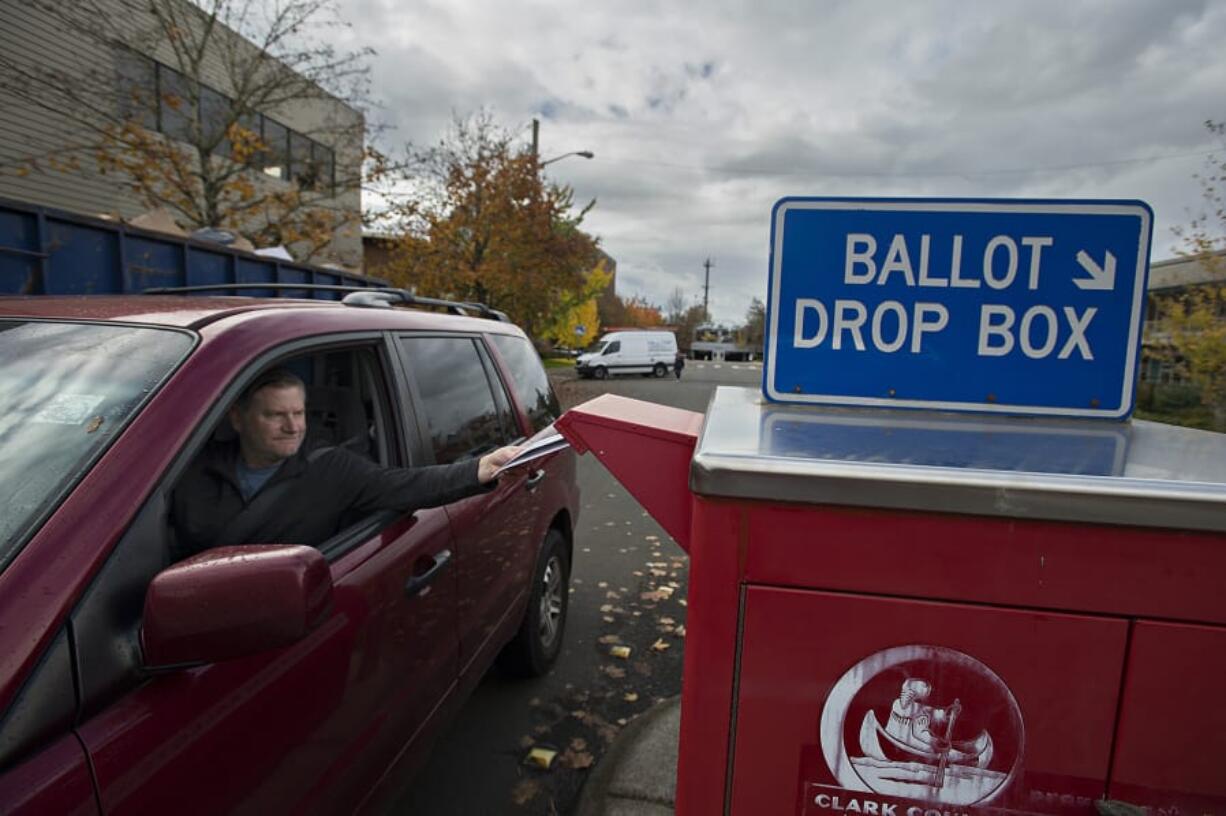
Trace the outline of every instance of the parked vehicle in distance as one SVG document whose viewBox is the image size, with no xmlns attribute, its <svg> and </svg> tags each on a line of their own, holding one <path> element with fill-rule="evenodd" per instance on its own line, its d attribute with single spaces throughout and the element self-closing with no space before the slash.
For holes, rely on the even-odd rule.
<svg viewBox="0 0 1226 816">
<path fill-rule="evenodd" d="M 336 301 L 154 295 L 0 298 L 0 632 L 0 812 L 7 814 L 367 813 L 398 793 L 442 726 L 498 657 L 513 673 L 546 672 L 561 650 L 579 496 L 574 453 L 567 449 L 505 473 L 492 489 L 439 508 L 350 518 L 319 548 L 258 540 L 212 549 L 176 564 L 167 507 L 181 477 L 209 443 L 231 432 L 225 414 L 242 390 L 272 367 L 289 368 L 306 383 L 307 433 L 304 450 L 340 446 L 381 466 L 414 466 L 472 458 L 535 435 L 555 420 L 560 408 L 536 353 L 523 331 L 505 321 L 382 306 L 412 296 L 392 290 L 367 290 Z"/>
<path fill-rule="evenodd" d="M 695 327 L 689 350 L 694 360 L 752 361 L 755 357 L 755 349 L 748 344 L 746 327 L 729 327 L 712 324 L 702 324 Z M 759 347 L 756 351 L 759 355 L 761 351 Z"/>
<path fill-rule="evenodd" d="M 677 353 L 676 337 L 671 331 L 637 330 L 612 332 L 603 336 L 588 351 L 576 358 L 576 371 L 580 377 L 602 379 L 613 374 L 647 374 L 662 377 L 672 371 Z"/>
</svg>

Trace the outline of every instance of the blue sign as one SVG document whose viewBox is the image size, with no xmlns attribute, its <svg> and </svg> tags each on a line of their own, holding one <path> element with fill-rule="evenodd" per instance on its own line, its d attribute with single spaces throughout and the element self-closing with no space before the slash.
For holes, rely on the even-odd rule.
<svg viewBox="0 0 1226 816">
<path fill-rule="evenodd" d="M 1152 210 L 1141 201 L 784 198 L 773 209 L 763 392 L 770 401 L 1121 419 L 1131 414 L 1145 306 Z"/>
</svg>

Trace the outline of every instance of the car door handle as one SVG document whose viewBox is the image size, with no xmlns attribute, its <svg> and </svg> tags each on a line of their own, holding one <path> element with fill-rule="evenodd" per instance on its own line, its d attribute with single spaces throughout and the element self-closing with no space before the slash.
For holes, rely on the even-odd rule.
<svg viewBox="0 0 1226 816">
<path fill-rule="evenodd" d="M 539 469 L 529 476 L 525 483 L 525 488 L 531 491 L 535 489 L 545 477 L 546 473 L 545 469 Z"/>
<path fill-rule="evenodd" d="M 411 598 L 423 592 L 450 562 L 452 555 L 449 550 L 442 550 L 435 555 L 429 568 L 421 574 L 411 576 L 405 585 L 406 596 Z"/>
</svg>

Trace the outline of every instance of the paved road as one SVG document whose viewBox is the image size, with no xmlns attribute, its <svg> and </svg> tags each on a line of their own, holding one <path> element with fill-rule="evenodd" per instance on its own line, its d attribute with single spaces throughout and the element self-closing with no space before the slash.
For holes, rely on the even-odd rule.
<svg viewBox="0 0 1226 816">
<path fill-rule="evenodd" d="M 631 719 L 661 699 L 679 693 L 686 613 L 687 559 L 679 547 L 590 454 L 579 459 L 582 508 L 576 532 L 570 615 L 563 654 L 550 675 L 533 681 L 516 681 L 502 676 L 496 668 L 486 677 L 449 731 L 439 739 L 430 760 L 387 814 L 461 815 L 480 814 L 523 814 L 548 816 L 571 813 L 584 780 L 615 736 Z M 762 375 L 760 365 L 690 362 L 681 380 L 628 377 L 599 382 L 574 380 L 572 372 L 553 373 L 565 408 L 607 392 L 703 412 L 717 384 L 757 386 Z M 534 745 L 560 751 L 549 771 L 529 767 L 524 759 Z M 630 656 L 624 660 L 609 655 L 612 645 L 630 646 Z"/>
</svg>

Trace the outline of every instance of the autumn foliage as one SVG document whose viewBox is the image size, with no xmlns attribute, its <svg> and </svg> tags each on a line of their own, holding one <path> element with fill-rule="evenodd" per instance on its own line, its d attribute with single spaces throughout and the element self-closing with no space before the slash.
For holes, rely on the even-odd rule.
<svg viewBox="0 0 1226 816">
<path fill-rule="evenodd" d="M 1219 429 L 1226 430 L 1226 283 L 1197 287 L 1164 307 L 1164 328 L 1168 330 L 1170 339 L 1169 356 L 1186 378 L 1199 388 L 1203 405 L 1212 412 L 1214 423 Z M 1197 260 L 1209 270 L 1213 279 L 1226 281 L 1226 207 L 1226 158 L 1219 154 L 1210 157 L 1205 171 L 1196 177 L 1201 185 L 1204 210 L 1185 227 L 1175 230 L 1182 243 L 1180 254 Z M 1226 146 L 1226 122 L 1205 122 L 1206 129 Z"/>
<path fill-rule="evenodd" d="M 400 236 L 391 264 L 380 269 L 382 275 L 423 295 L 483 303 L 506 312 L 534 338 L 555 328 L 590 301 L 608 282 L 599 269 L 598 241 L 579 228 L 587 208 L 575 212 L 570 188 L 545 182 L 537 156 L 515 145 L 512 136 L 495 125 L 490 114 L 482 113 L 454 123 L 451 133 L 434 148 L 408 150 L 413 185 L 385 216 L 395 219 Z"/>
</svg>

